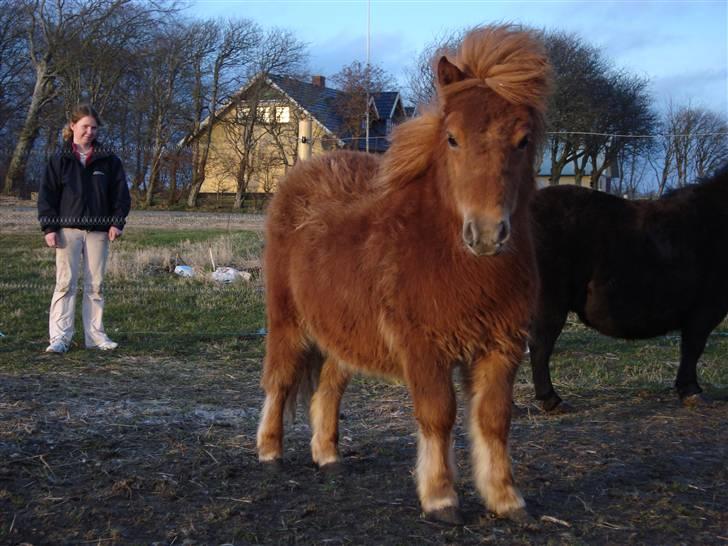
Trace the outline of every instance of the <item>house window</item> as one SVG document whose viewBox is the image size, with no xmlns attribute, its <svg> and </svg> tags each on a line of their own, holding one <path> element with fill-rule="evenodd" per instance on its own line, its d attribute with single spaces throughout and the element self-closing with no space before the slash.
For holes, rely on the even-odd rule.
<svg viewBox="0 0 728 546">
<path fill-rule="evenodd" d="M 280 123 L 290 123 L 290 110 L 288 106 L 284 106 L 282 107 L 276 107 L 276 121 Z"/>
<path fill-rule="evenodd" d="M 393 122 L 392 118 L 387 118 L 386 121 L 386 133 L 387 135 L 391 134 L 393 126 Z"/>
</svg>

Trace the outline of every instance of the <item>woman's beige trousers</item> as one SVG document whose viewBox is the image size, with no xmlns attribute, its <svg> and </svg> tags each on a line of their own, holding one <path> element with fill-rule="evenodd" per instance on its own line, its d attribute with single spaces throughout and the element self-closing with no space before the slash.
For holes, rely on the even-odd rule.
<svg viewBox="0 0 728 546">
<path fill-rule="evenodd" d="M 69 345 L 74 333 L 74 318 L 76 295 L 81 266 L 83 263 L 83 297 L 82 312 L 86 347 L 94 347 L 108 340 L 103 325 L 103 314 L 104 302 L 102 287 L 108 253 L 108 236 L 107 232 L 90 231 L 68 228 L 62 228 L 59 233 L 59 246 L 56 250 L 56 283 L 50 307 L 49 322 L 49 331 L 51 343 L 61 339 Z"/>
</svg>

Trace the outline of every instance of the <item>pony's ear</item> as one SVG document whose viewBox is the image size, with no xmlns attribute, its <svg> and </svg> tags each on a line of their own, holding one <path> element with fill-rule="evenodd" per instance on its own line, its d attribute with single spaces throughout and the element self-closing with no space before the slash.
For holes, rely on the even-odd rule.
<svg viewBox="0 0 728 546">
<path fill-rule="evenodd" d="M 446 56 L 442 56 L 438 62 L 437 71 L 437 77 L 439 86 L 442 87 L 465 79 L 464 73 L 456 66 L 447 60 Z"/>
</svg>

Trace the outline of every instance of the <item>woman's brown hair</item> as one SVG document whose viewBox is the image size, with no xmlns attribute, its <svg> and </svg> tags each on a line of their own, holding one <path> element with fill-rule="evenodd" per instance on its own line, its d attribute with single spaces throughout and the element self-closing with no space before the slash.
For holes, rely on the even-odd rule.
<svg viewBox="0 0 728 546">
<path fill-rule="evenodd" d="M 71 128 L 71 124 L 74 124 L 84 117 L 89 116 L 94 118 L 98 126 L 102 125 L 99 115 L 90 104 L 79 104 L 73 111 L 70 116 L 69 120 L 64 127 L 62 131 L 62 137 L 64 141 L 70 141 L 73 137 L 73 133 Z"/>
</svg>

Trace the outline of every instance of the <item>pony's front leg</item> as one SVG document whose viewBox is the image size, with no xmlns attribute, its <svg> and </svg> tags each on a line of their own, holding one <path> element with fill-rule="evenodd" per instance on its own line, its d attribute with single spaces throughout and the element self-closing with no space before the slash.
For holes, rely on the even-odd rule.
<svg viewBox="0 0 728 546">
<path fill-rule="evenodd" d="M 469 424 L 472 446 L 472 455 L 474 474 L 476 485 L 488 508 L 498 515 L 521 521 L 526 520 L 525 503 L 521 495 L 514 485 L 508 448 L 508 436 L 510 428 L 513 384 L 518 365 L 517 355 L 505 355 L 496 351 L 475 362 L 471 371 Z"/>
<path fill-rule="evenodd" d="M 418 455 L 416 472 L 418 493 L 423 510 L 428 517 L 449 523 L 462 524 L 463 520 L 458 507 L 458 498 L 454 488 L 455 472 L 453 451 L 452 432 L 456 414 L 456 403 L 450 370 L 445 367 L 428 368 L 424 366 L 419 367 L 415 365 L 407 369 L 407 381 L 413 401 L 415 416 L 419 425 L 418 438 Z M 431 364 L 428 362 L 422 361 L 415 364 Z"/>
<path fill-rule="evenodd" d="M 341 366 L 331 357 L 327 357 L 322 368 L 318 387 L 312 398 L 310 409 L 310 420 L 313 433 L 311 442 L 312 460 L 320 467 L 339 463 L 340 459 L 338 448 L 338 425 L 341 400 L 351 376 L 350 372 Z"/>
</svg>

